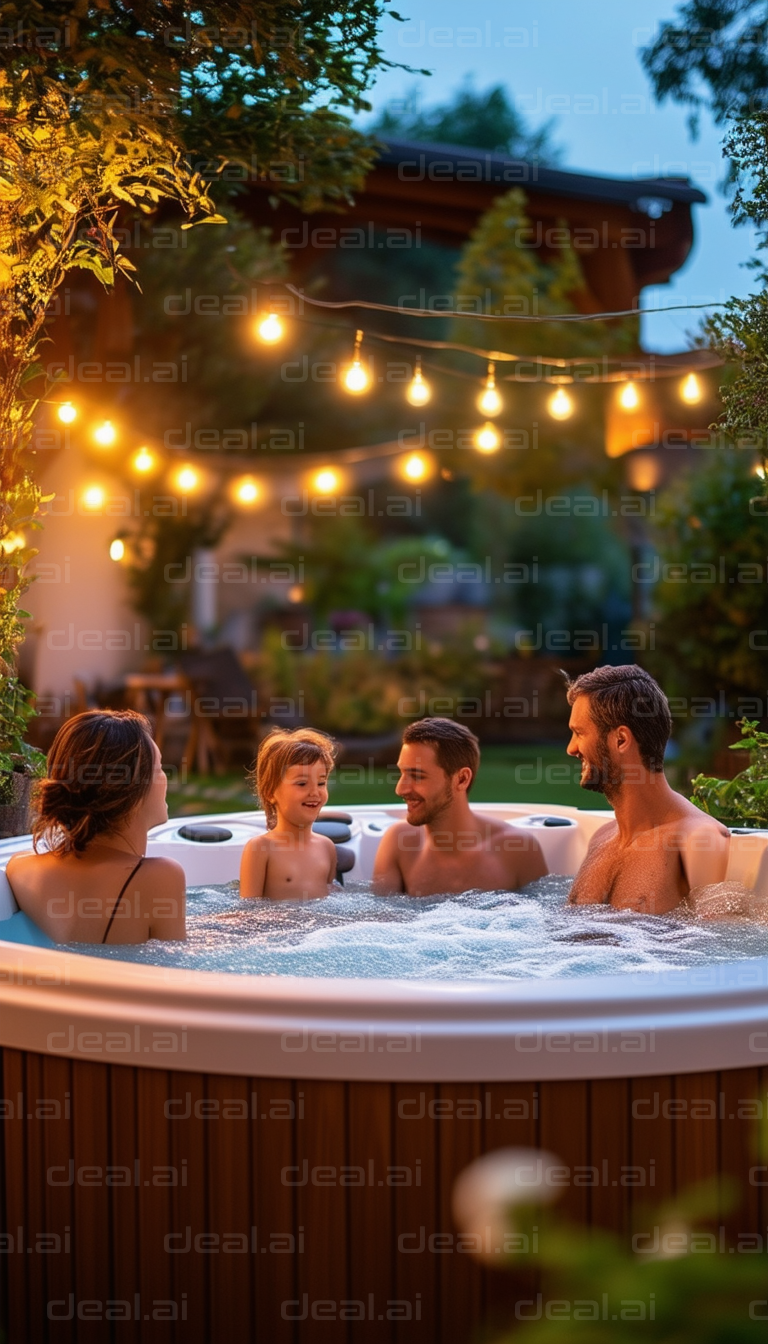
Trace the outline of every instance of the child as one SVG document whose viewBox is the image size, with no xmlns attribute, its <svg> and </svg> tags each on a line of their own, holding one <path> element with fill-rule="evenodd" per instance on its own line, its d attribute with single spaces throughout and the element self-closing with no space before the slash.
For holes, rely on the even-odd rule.
<svg viewBox="0 0 768 1344">
<path fill-rule="evenodd" d="M 266 813 L 268 830 L 265 834 L 248 841 L 243 852 L 240 871 L 240 894 L 242 898 L 263 897 L 270 899 L 312 899 L 326 896 L 336 874 L 336 851 L 331 839 L 312 833 L 312 826 L 328 799 L 327 778 L 334 764 L 335 744 L 322 732 L 301 728 L 293 730 L 275 729 L 261 743 L 251 781 Z"/>
</svg>

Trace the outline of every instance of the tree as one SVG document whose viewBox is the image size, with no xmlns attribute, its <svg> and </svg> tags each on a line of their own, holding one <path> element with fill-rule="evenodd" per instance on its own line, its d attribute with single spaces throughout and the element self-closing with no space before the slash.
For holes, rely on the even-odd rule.
<svg viewBox="0 0 768 1344">
<path fill-rule="evenodd" d="M 40 499 L 27 449 L 38 399 L 48 391 L 36 361 L 51 303 L 66 274 L 75 269 L 91 270 L 107 289 L 136 269 L 122 251 L 114 226 L 120 209 L 150 213 L 163 202 L 174 202 L 187 214 L 188 224 L 225 222 L 215 203 L 233 197 L 254 177 L 268 184 L 274 195 L 300 202 L 305 209 L 345 202 L 371 162 L 372 150 L 344 114 L 365 110 L 364 92 L 384 60 L 376 37 L 388 0 L 259 0 L 256 9 L 237 0 L 187 6 L 175 0 L 12 0 L 3 6 L 4 68 L 0 73 L 0 551 L 4 580 L 0 594 L 0 671 L 9 712 L 0 714 L 0 745 L 22 766 L 18 734 L 31 704 L 13 676 L 14 660 L 24 629 L 17 602 L 27 582 L 23 570 L 35 552 L 21 540 L 20 528 L 33 525 Z"/>
<path fill-rule="evenodd" d="M 489 149 L 521 159 L 535 158 L 555 162 L 561 157 L 560 149 L 551 140 L 552 123 L 548 122 L 536 130 L 531 129 L 511 102 L 503 85 L 497 85 L 478 93 L 469 82 L 458 89 L 447 103 L 428 107 L 423 107 L 420 86 L 413 89 L 404 100 L 391 100 L 370 128 L 381 136 L 442 144 L 466 145 L 476 148 Z"/>
<path fill-rule="evenodd" d="M 764 0 L 685 0 L 673 20 L 663 23 L 655 40 L 641 52 L 641 60 L 653 84 L 655 95 L 661 101 L 668 98 L 692 108 L 690 120 L 692 132 L 696 133 L 700 108 L 708 105 L 719 125 L 735 114 L 741 115 L 764 107 L 768 96 L 768 3 Z"/>
</svg>

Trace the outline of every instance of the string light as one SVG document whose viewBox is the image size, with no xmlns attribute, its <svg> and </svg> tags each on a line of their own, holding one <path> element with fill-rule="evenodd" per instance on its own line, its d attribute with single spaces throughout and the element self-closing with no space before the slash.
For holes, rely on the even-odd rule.
<svg viewBox="0 0 768 1344">
<path fill-rule="evenodd" d="M 140 473 L 145 474 L 153 470 L 156 465 L 156 457 L 143 445 L 133 457 L 132 462 L 133 469 Z"/>
<path fill-rule="evenodd" d="M 474 438 L 475 447 L 481 452 L 489 454 L 497 451 L 501 443 L 501 438 L 497 429 L 492 423 L 486 421 L 486 424 L 476 431 Z"/>
<path fill-rule="evenodd" d="M 284 325 L 280 319 L 274 312 L 270 312 L 267 316 L 261 319 L 257 326 L 257 334 L 260 340 L 267 344 L 273 344 L 281 340 L 285 333 Z"/>
<path fill-rule="evenodd" d="M 58 408 L 57 415 L 60 421 L 65 424 L 70 424 L 74 422 L 78 414 L 77 409 L 71 401 L 63 402 Z"/>
<path fill-rule="evenodd" d="M 702 398 L 702 390 L 699 380 L 692 371 L 683 381 L 680 388 L 680 395 L 683 401 L 691 405 L 698 403 Z"/>
<path fill-rule="evenodd" d="M 261 492 L 257 483 L 252 477 L 245 476 L 234 482 L 232 490 L 233 495 L 237 503 L 247 506 L 255 504 L 259 500 Z"/>
<path fill-rule="evenodd" d="M 96 485 L 91 485 L 84 490 L 82 496 L 82 502 L 85 507 L 89 509 L 100 509 L 104 505 L 106 496 L 103 487 Z"/>
<path fill-rule="evenodd" d="M 478 409 L 487 416 L 497 416 L 503 408 L 503 403 L 495 384 L 495 366 L 494 362 L 489 362 L 484 388 L 477 401 Z"/>
<path fill-rule="evenodd" d="M 200 478 L 198 472 L 192 467 L 187 465 L 180 468 L 176 475 L 176 483 L 179 489 L 185 493 L 190 493 L 196 490 L 200 482 Z"/>
<path fill-rule="evenodd" d="M 116 441 L 117 437 L 117 433 L 111 421 L 105 420 L 93 431 L 93 437 L 97 444 L 102 447 L 111 447 Z"/>
<path fill-rule="evenodd" d="M 619 394 L 619 403 L 624 410 L 629 411 L 635 410 L 638 406 L 640 400 L 637 388 L 634 382 L 630 381 L 624 385 Z"/>
<path fill-rule="evenodd" d="M 317 493 L 327 495 L 333 494 L 339 487 L 340 480 L 337 472 L 330 468 L 325 468 L 318 471 L 313 478 L 313 487 Z"/>
<path fill-rule="evenodd" d="M 343 376 L 343 384 L 347 391 L 354 395 L 359 395 L 367 391 L 370 385 L 370 377 L 368 372 L 361 361 L 361 346 L 363 338 L 363 331 L 357 329 L 352 363 L 346 369 Z"/>
<path fill-rule="evenodd" d="M 124 559 L 126 550 L 124 541 L 120 538 L 116 538 L 111 543 L 109 549 L 109 556 L 112 561 L 119 562 Z"/>
<path fill-rule="evenodd" d="M 406 398 L 412 406 L 419 407 L 428 403 L 431 399 L 432 391 L 430 384 L 423 379 L 420 357 L 417 357 L 413 379 L 406 390 Z"/>
<path fill-rule="evenodd" d="M 554 419 L 561 420 L 566 420 L 572 415 L 574 408 L 572 399 L 562 386 L 548 399 L 547 407 L 550 414 Z"/>
<path fill-rule="evenodd" d="M 430 465 L 427 459 L 422 455 L 418 453 L 413 453 L 403 460 L 401 467 L 401 471 L 404 478 L 412 483 L 418 483 L 424 480 L 429 475 L 430 469 Z"/>
</svg>

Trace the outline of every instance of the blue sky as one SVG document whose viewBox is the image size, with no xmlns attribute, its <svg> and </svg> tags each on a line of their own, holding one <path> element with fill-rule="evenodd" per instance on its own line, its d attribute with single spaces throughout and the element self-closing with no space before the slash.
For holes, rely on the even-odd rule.
<svg viewBox="0 0 768 1344">
<path fill-rule="evenodd" d="M 675 14 L 675 0 L 474 0 L 396 0 L 395 8 L 408 19 L 405 25 L 386 19 L 382 39 L 387 58 L 433 71 L 426 80 L 396 69 L 381 76 L 370 96 L 375 109 L 421 85 L 426 103 L 443 101 L 470 75 L 479 89 L 501 82 L 532 125 L 554 119 L 554 139 L 563 149 L 562 166 L 620 176 L 687 175 L 708 194 L 709 204 L 694 207 L 695 244 L 687 263 L 670 285 L 644 291 L 645 306 L 716 301 L 748 292 L 755 282 L 742 265 L 754 252 L 754 235 L 748 228 L 732 228 L 726 202 L 718 188 L 724 170 L 721 147 L 724 132 L 704 113 L 697 141 L 689 136 L 686 110 L 670 103 L 656 105 L 639 59 L 640 48 L 653 38 L 661 22 Z M 643 344 L 660 351 L 684 349 L 700 315 L 681 312 L 644 318 Z"/>
</svg>

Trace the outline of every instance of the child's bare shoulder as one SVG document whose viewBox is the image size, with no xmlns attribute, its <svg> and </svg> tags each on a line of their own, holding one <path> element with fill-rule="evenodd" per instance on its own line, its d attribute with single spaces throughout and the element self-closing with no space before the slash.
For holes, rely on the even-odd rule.
<svg viewBox="0 0 768 1344">
<path fill-rule="evenodd" d="M 253 837 L 247 841 L 244 847 L 244 851 L 256 852 L 267 851 L 273 847 L 273 838 L 271 832 L 267 831 Z"/>
</svg>

